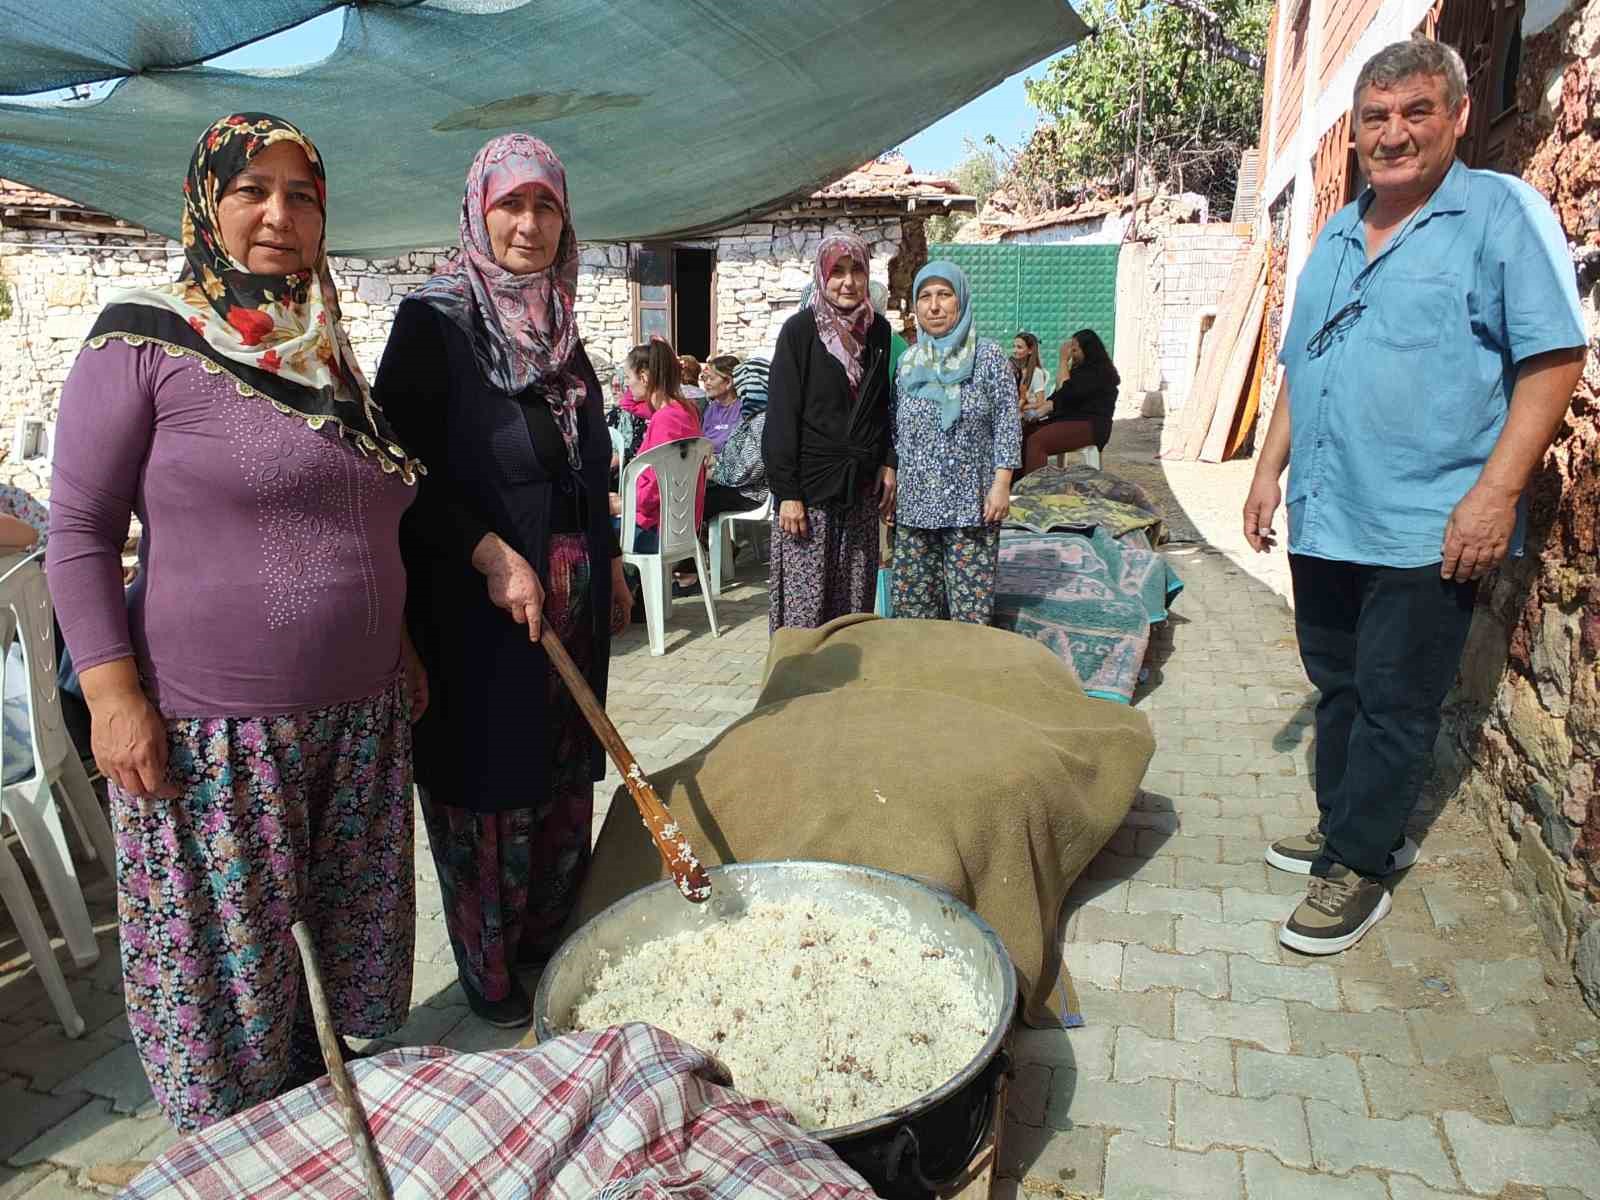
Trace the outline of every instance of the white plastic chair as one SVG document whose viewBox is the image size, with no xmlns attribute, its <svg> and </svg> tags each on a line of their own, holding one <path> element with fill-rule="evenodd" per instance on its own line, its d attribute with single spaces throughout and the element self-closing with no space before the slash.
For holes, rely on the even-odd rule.
<svg viewBox="0 0 1600 1200">
<path fill-rule="evenodd" d="M 619 473 L 622 466 L 626 466 L 626 442 L 620 429 L 613 427 L 607 427 L 614 453 L 617 457 Z"/>
<path fill-rule="evenodd" d="M 109 872 L 115 873 L 115 852 L 111 831 L 64 723 L 57 694 L 53 612 L 45 577 L 35 552 L 10 568 L 0 579 L 0 696 L 8 666 L 4 650 L 17 638 L 28 680 L 28 721 L 34 764 L 33 775 L 0 790 L 0 817 L 9 820 L 35 870 L 74 962 L 82 968 L 98 961 L 99 949 L 56 806 L 57 799 L 65 804 L 91 858 L 99 858 Z M 69 1038 L 80 1035 L 84 1025 L 73 1005 L 18 864 L 7 850 L 0 858 L 0 889 Z M 4 771 L 4 741 L 0 738 L 0 777 Z"/>
<path fill-rule="evenodd" d="M 1068 453 L 1082 453 L 1084 464 L 1096 470 L 1101 470 L 1101 452 L 1099 448 L 1091 445 L 1083 448 L 1079 451 L 1063 452 L 1052 457 L 1052 464 L 1059 467 L 1065 467 Z"/>
<path fill-rule="evenodd" d="M 738 512 L 720 513 L 715 519 L 710 539 L 710 577 L 714 593 L 720 597 L 724 583 L 732 582 L 735 575 L 733 556 L 733 523 L 737 521 L 770 522 L 772 514 L 772 499 L 769 491 L 767 500 L 756 509 Z"/>
<path fill-rule="evenodd" d="M 703 437 L 666 442 L 634 457 L 623 470 L 620 485 L 622 499 L 621 534 L 624 561 L 635 565 L 641 574 L 648 640 L 652 656 L 664 654 L 664 626 L 671 607 L 671 565 L 683 558 L 693 556 L 700 581 L 708 579 L 708 564 L 697 534 L 696 503 L 700 473 L 713 454 L 711 443 Z M 646 468 L 654 471 L 660 498 L 658 551 L 650 554 L 635 552 L 637 480 Z M 713 637 L 720 637 L 712 587 L 700 587 Z"/>
</svg>

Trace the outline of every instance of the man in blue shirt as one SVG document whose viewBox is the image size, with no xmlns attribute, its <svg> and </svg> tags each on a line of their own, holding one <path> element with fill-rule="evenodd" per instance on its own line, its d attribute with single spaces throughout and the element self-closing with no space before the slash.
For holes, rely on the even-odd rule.
<svg viewBox="0 0 1600 1200">
<path fill-rule="evenodd" d="M 1245 537 L 1258 552 L 1272 546 L 1281 472 L 1288 465 L 1288 543 L 1302 662 L 1320 694 L 1316 714 L 1317 828 L 1273 844 L 1265 857 L 1275 867 L 1312 876 L 1306 898 L 1279 930 L 1282 944 L 1309 954 L 1336 954 L 1358 941 L 1391 908 L 1384 877 L 1415 862 L 1418 847 L 1404 834 L 1429 764 L 1443 700 L 1459 666 L 1480 578 L 1521 549 L 1524 488 L 1563 420 L 1583 365 L 1585 336 L 1570 253 L 1554 215 L 1540 194 L 1513 176 L 1468 169 L 1454 157 L 1471 109 L 1462 60 L 1450 46 L 1420 38 L 1386 47 L 1364 66 L 1355 85 L 1355 147 L 1368 190 L 1327 221 L 1303 269 L 1280 356 L 1287 378 L 1265 439 L 1243 515 Z"/>
</svg>

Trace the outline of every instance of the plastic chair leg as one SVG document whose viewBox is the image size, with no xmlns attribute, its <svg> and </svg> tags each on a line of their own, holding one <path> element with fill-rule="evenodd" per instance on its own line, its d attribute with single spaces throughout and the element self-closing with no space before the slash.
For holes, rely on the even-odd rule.
<svg viewBox="0 0 1600 1200">
<path fill-rule="evenodd" d="M 1097 470 L 1101 469 L 1101 453 L 1099 448 L 1091 445 L 1083 449 L 1082 453 L 1085 464 Z"/>
<path fill-rule="evenodd" d="M 0 838 L 0 894 L 37 971 L 68 1038 L 79 1038 L 85 1030 L 85 1023 L 77 1011 L 20 867 L 4 842 Z"/>
<path fill-rule="evenodd" d="M 99 960 L 99 949 L 47 778 L 39 771 L 32 778 L 4 791 L 3 807 L 16 829 L 23 848 L 32 864 L 75 963 L 85 968 Z"/>
<path fill-rule="evenodd" d="M 87 846 L 91 848 L 95 857 L 99 859 L 107 872 L 114 878 L 116 873 L 116 857 L 114 841 L 109 823 L 84 767 L 75 754 L 70 754 L 63 763 L 55 783 Z"/>
<path fill-rule="evenodd" d="M 724 585 L 723 568 L 727 548 L 726 543 L 728 525 L 720 516 L 712 519 L 709 538 L 709 553 L 710 571 L 709 578 L 702 576 L 702 585 L 709 587 L 713 595 L 720 596 Z"/>
<path fill-rule="evenodd" d="M 720 597 L 724 588 L 736 580 L 737 570 L 734 553 L 737 540 L 734 521 L 718 518 L 717 536 L 711 542 L 711 564 L 714 583 L 714 595 Z"/>
<path fill-rule="evenodd" d="M 666 597 L 670 594 L 667 590 L 668 567 L 664 559 L 658 557 L 655 562 L 644 564 L 641 568 L 641 584 L 645 610 L 647 634 L 651 655 L 658 656 L 664 654 L 664 627 L 666 615 L 665 608 Z"/>
<path fill-rule="evenodd" d="M 711 589 L 703 586 L 701 591 L 713 637 L 721 637 L 716 613 L 715 600 Z M 703 581 L 708 578 L 708 566 L 705 553 L 697 541 L 694 548 L 694 555 L 699 578 Z"/>
</svg>

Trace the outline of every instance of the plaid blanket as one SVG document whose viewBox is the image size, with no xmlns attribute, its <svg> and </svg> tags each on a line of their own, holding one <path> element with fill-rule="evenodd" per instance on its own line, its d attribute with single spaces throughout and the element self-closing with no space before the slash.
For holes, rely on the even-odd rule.
<svg viewBox="0 0 1600 1200">
<path fill-rule="evenodd" d="M 731 1091 L 728 1074 L 714 1059 L 648 1025 L 636 1024 L 552 1040 L 534 1049 L 458 1055 L 437 1047 L 394 1050 L 350 1065 L 396 1199 L 595 1200 L 786 1200 L 811 1197 L 871 1200 L 873 1191 L 830 1148 L 802 1132 L 782 1108 Z M 124 1193 L 125 1200 L 240 1197 L 358 1200 L 367 1194 L 329 1082 L 325 1078 L 192 1135 L 154 1161 Z"/>
</svg>

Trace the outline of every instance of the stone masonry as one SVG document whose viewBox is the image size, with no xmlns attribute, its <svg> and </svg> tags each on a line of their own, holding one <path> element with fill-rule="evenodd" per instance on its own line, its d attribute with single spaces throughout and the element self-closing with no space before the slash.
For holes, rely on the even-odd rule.
<svg viewBox="0 0 1600 1200">
<path fill-rule="evenodd" d="M 16 417 L 24 414 L 53 422 L 60 389 L 87 330 L 110 295 L 118 290 L 174 280 L 183 263 L 178 246 L 166 239 L 132 230 L 108 235 L 7 228 L 0 243 L 0 275 L 10 295 L 10 314 L 0 319 L 0 444 L 8 445 Z M 776 220 L 734 227 L 709 240 L 683 243 L 716 251 L 717 352 L 744 355 L 770 352 L 783 321 L 795 311 L 823 236 L 842 231 L 859 233 L 872 247 L 872 278 L 885 283 L 901 242 L 901 221 L 893 217 Z M 449 251 L 426 249 L 384 259 L 337 257 L 331 259 L 347 330 L 358 360 L 370 380 L 374 376 L 398 303 L 433 272 Z M 628 245 L 583 244 L 576 306 L 583 337 L 605 384 L 634 341 Z M 48 493 L 48 470 L 45 458 L 0 463 L 0 477 L 44 499 Z"/>
<path fill-rule="evenodd" d="M 1511 168 L 1549 198 L 1568 235 L 1579 270 L 1591 353 L 1569 418 L 1530 485 L 1528 554 L 1493 575 L 1483 589 L 1458 687 L 1451 699 L 1438 757 L 1446 780 L 1487 823 L 1495 845 L 1530 903 L 1545 944 L 1574 971 L 1591 1007 L 1600 1014 L 1600 163 L 1600 69 L 1600 0 L 1585 0 L 1525 45 Z"/>
</svg>

